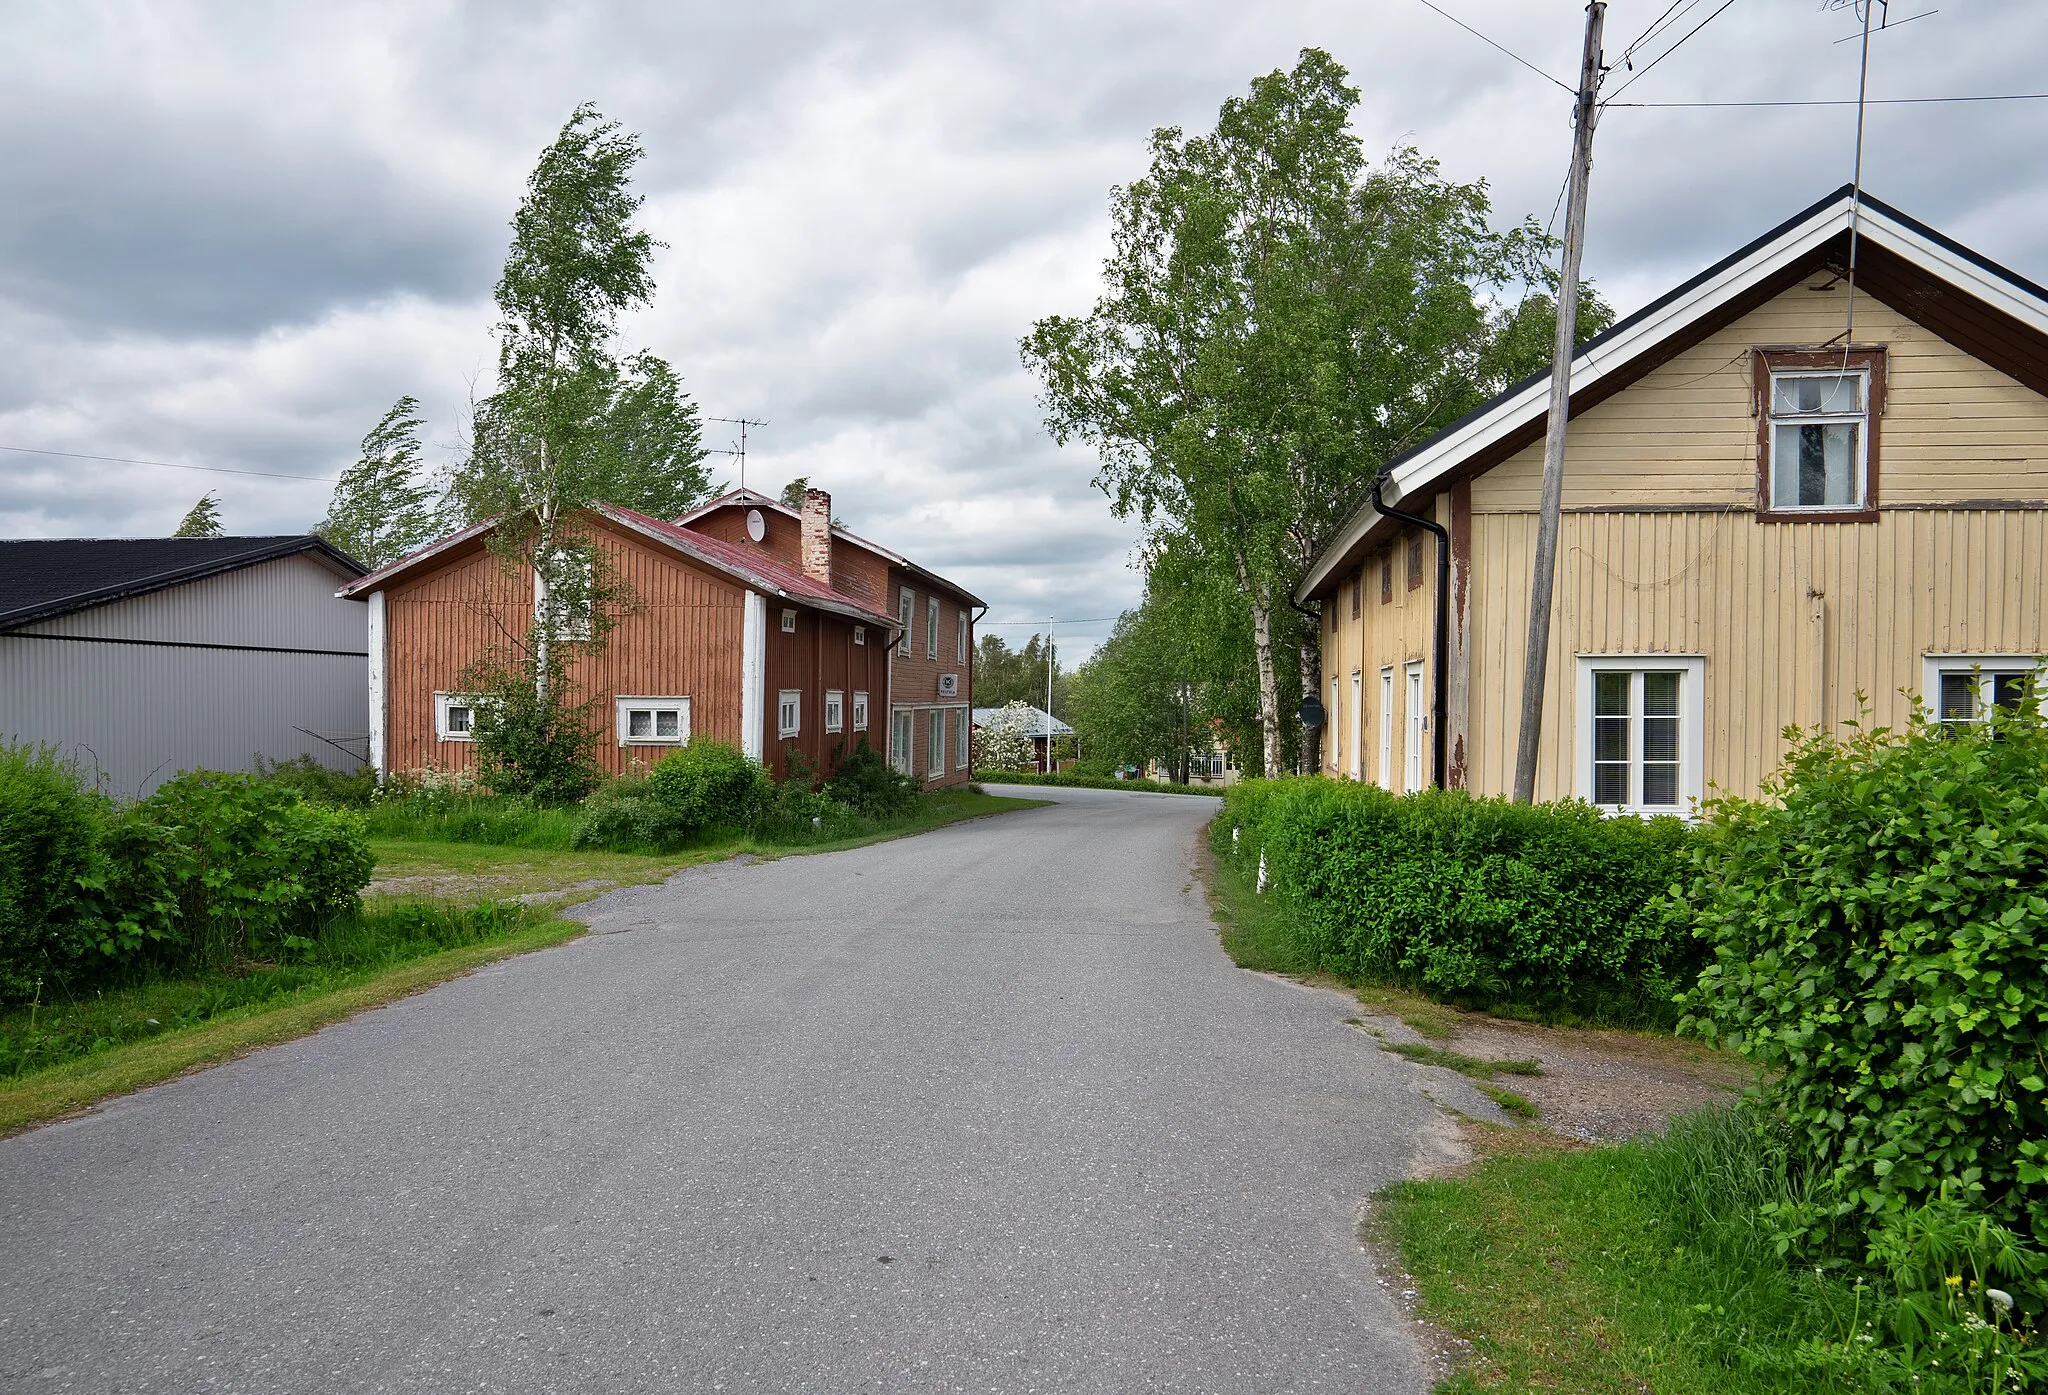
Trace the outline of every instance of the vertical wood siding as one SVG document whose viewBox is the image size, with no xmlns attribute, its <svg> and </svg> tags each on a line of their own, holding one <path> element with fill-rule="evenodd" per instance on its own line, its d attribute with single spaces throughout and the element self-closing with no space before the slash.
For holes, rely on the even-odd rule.
<svg viewBox="0 0 2048 1395">
<path fill-rule="evenodd" d="M 570 665 L 569 677 L 580 697 L 599 696 L 598 723 L 605 735 L 596 752 L 603 769 L 617 773 L 633 758 L 651 762 L 663 752 L 659 747 L 619 747 L 611 699 L 617 694 L 690 697 L 693 736 L 739 744 L 743 586 L 604 527 L 597 537 L 617 578 L 629 588 L 632 600 L 597 655 L 582 648 Z M 390 635 L 389 756 L 392 769 L 468 767 L 473 757 L 472 743 L 438 741 L 434 726 L 433 693 L 461 691 L 463 672 L 488 650 L 525 637 L 532 617 L 531 576 L 508 576 L 497 559 L 479 546 L 424 577 L 395 586 L 387 595 L 387 627 Z M 771 650 L 780 613 L 771 602 Z"/>
<path fill-rule="evenodd" d="M 1394 669 L 1391 787 L 1399 792 L 1406 789 L 1407 720 L 1406 666 L 1414 661 L 1423 663 L 1425 707 L 1433 697 L 1434 604 L 1437 588 L 1434 536 L 1423 534 L 1423 584 L 1411 590 L 1407 584 L 1407 531 L 1393 541 L 1391 601 L 1381 602 L 1379 553 L 1375 552 L 1361 569 L 1344 578 L 1334 599 L 1325 603 L 1325 614 L 1335 616 L 1334 625 L 1326 622 L 1322 701 L 1330 710 L 1323 751 L 1325 773 L 1348 777 L 1355 768 L 1363 781 L 1377 783 L 1379 770 L 1380 674 L 1385 667 Z M 1423 786 L 1432 780 L 1430 738 L 1424 731 L 1422 752 Z M 1360 718 L 1354 722 L 1351 676 L 1359 673 Z M 1351 619 L 1351 587 L 1359 584 L 1359 619 Z M 1449 526 L 1448 505 L 1434 507 L 1431 517 Z M 1337 701 L 1332 703 L 1331 677 L 1338 678 Z M 1360 752 L 1354 765 L 1354 735 Z"/>
</svg>

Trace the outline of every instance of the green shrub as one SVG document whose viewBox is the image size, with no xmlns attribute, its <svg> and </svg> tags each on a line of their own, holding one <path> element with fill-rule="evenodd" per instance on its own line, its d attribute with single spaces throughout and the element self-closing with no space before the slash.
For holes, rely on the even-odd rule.
<svg viewBox="0 0 2048 1395">
<path fill-rule="evenodd" d="M 1305 960 L 1329 971 L 1406 983 L 1448 1000 L 1621 1021 L 1669 1021 L 1671 996 L 1689 981 L 1701 954 L 1661 900 L 1690 832 L 1677 820 L 1608 817 L 1576 801 L 1531 807 L 1440 790 L 1398 797 L 1372 786 L 1312 777 L 1275 781 L 1242 781 L 1225 792 L 1222 821 L 1235 832 L 1235 853 L 1249 870 L 1265 859 L 1267 880 L 1289 906 Z"/>
<path fill-rule="evenodd" d="M 246 774 L 200 771 L 176 777 L 139 805 L 127 821 L 124 863 L 135 869 L 123 900 L 147 900 L 153 912 L 167 901 L 175 906 L 176 941 L 171 953 L 181 966 L 215 967 L 241 958 L 268 959 L 282 952 L 289 938 L 311 936 L 330 918 L 356 906 L 358 893 L 369 881 L 373 864 L 361 817 L 352 811 L 320 808 L 303 803 L 294 791 Z"/>
<path fill-rule="evenodd" d="M 1825 1201 L 1787 1211 L 1780 1223 L 1792 1238 L 1839 1216 L 1873 1222 L 1946 1194 L 1980 1209 L 1995 1222 L 2048 1235 L 2048 730 L 2035 713 L 2003 714 L 1956 731 L 1929 723 L 1921 713 L 1907 730 L 1799 735 L 1760 803 L 1727 798 L 1709 804 L 1706 836 L 1693 847 L 1679 895 L 1714 954 L 1687 1001 L 1686 1027 L 1730 1044 L 1767 1069 L 1766 1099 L 1788 1122 L 1826 1180 Z"/>
<path fill-rule="evenodd" d="M 87 785 L 79 770 L 45 747 L 0 744 L 0 1001 L 30 998 L 41 986 L 52 991 L 68 983 L 93 954 L 98 940 L 98 911 L 92 890 L 107 876 L 101 838 L 113 807 Z"/>
<path fill-rule="evenodd" d="M 679 819 L 669 804 L 659 797 L 650 780 L 643 776 L 630 776 L 604 783 L 583 802 L 570 846 L 580 849 L 604 849 L 609 851 L 667 853 L 686 847 L 702 833 L 702 826 Z"/>
<path fill-rule="evenodd" d="M 851 752 L 844 755 L 824 790 L 827 797 L 867 818 L 886 819 L 906 813 L 916 805 L 919 792 L 915 781 L 892 767 L 870 744 L 863 733 Z"/>
<path fill-rule="evenodd" d="M 259 755 L 255 759 L 256 773 L 265 781 L 292 789 L 309 803 L 341 807 L 368 807 L 376 796 L 378 785 L 375 771 L 367 766 L 349 772 L 339 771 L 322 764 L 308 753 L 287 761 L 272 762 Z"/>
<path fill-rule="evenodd" d="M 649 772 L 646 783 L 685 836 L 694 837 L 714 828 L 745 829 L 771 793 L 771 783 L 765 769 L 735 746 L 715 741 L 694 741 L 664 756 Z"/>
</svg>

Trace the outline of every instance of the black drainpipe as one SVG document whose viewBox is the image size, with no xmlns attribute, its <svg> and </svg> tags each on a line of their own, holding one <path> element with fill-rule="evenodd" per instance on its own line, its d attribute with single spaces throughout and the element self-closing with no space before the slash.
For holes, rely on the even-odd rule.
<svg viewBox="0 0 2048 1395">
<path fill-rule="evenodd" d="M 1387 476 L 1375 476 L 1370 492 L 1374 508 L 1384 516 L 1422 528 L 1436 536 L 1438 568 L 1434 644 L 1432 722 L 1433 786 L 1444 789 L 1446 777 L 1448 613 L 1450 598 L 1450 540 L 1446 528 L 1423 516 L 1406 513 L 1385 503 L 1381 494 Z"/>
</svg>

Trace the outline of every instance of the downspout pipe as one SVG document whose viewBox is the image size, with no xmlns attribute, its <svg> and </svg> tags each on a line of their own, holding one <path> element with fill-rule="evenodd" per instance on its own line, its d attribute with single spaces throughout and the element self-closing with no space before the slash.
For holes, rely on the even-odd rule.
<svg viewBox="0 0 2048 1395">
<path fill-rule="evenodd" d="M 1447 718 L 1450 581 L 1451 562 L 1449 530 L 1425 517 L 1405 512 L 1384 502 L 1382 491 L 1389 477 L 1384 472 L 1374 478 L 1370 493 L 1375 510 L 1385 516 L 1426 530 L 1435 536 L 1438 574 L 1435 613 L 1432 712 L 1432 786 L 1445 789 L 1447 749 Z"/>
</svg>

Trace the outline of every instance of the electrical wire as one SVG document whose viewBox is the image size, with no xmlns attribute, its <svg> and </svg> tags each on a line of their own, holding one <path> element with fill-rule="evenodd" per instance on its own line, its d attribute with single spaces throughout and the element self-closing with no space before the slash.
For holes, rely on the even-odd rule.
<svg viewBox="0 0 2048 1395">
<path fill-rule="evenodd" d="M 1057 624 L 1068 625 L 1075 625 L 1113 622 L 1122 617 L 1097 617 L 1089 619 L 1057 619 Z M 983 620 L 977 623 L 976 628 L 984 628 L 992 626 L 1006 626 L 1035 625 L 1042 622 L 1035 620 L 1018 620 L 999 622 Z"/>
<path fill-rule="evenodd" d="M 328 483 L 336 482 L 334 477 L 319 477 L 277 472 L 197 465 L 22 447 L 0 445 L 0 451 L 51 456 L 63 458 L 149 466 L 234 475 Z"/>
<path fill-rule="evenodd" d="M 1575 92 L 1574 88 L 1462 21 L 1430 0 L 1419 0 L 1423 5 L 1540 76 L 1568 92 Z"/>
<path fill-rule="evenodd" d="M 1639 109 L 1666 108 L 1762 108 L 1785 107 L 1834 107 L 1859 105 L 1854 99 L 1808 99 L 1802 100 L 1622 102 L 1608 102 L 1601 105 Z M 1863 105 L 1932 104 L 2048 100 L 2048 92 L 1869 99 Z"/>
<path fill-rule="evenodd" d="M 1694 27 L 1625 80 L 1613 95 L 1617 97 L 1658 65 L 1732 6 L 1736 0 L 1725 0 L 1720 6 Z M 1600 104 L 1605 107 L 1608 102 L 1604 101 Z"/>
<path fill-rule="evenodd" d="M 1700 0 L 1674 0 L 1663 13 L 1623 50 L 1620 64 L 1627 65 L 1636 51 L 1661 32 L 1681 9 L 1687 13 L 1698 4 Z"/>
</svg>

